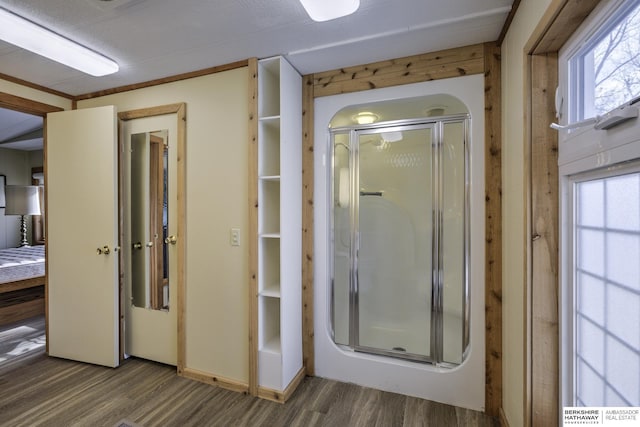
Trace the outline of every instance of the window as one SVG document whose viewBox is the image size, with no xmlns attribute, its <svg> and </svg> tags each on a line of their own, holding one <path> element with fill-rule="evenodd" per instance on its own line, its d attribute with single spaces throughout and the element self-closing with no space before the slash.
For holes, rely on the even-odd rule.
<svg viewBox="0 0 640 427">
<path fill-rule="evenodd" d="M 640 121 L 633 116 L 604 129 L 587 121 L 579 131 L 561 131 L 559 135 L 559 168 L 561 199 L 560 274 L 561 280 L 560 304 L 561 314 L 561 393 L 563 406 L 640 406 Z M 640 1 L 613 0 L 601 3 L 559 53 L 559 79 L 564 101 L 560 120 L 565 124 L 604 115 L 624 104 L 634 104 L 640 95 Z"/>
<path fill-rule="evenodd" d="M 570 96 L 573 101 L 568 120 L 574 122 L 604 114 L 627 102 L 640 96 L 640 1 L 627 1 L 624 5 L 605 17 L 606 21 L 591 35 L 584 38 L 584 43 L 570 56 L 569 65 L 571 79 L 570 86 Z"/>
<path fill-rule="evenodd" d="M 640 172 L 620 171 L 590 174 L 572 179 L 574 212 L 573 243 L 575 250 L 573 259 L 574 313 L 574 406 L 640 406 Z"/>
</svg>

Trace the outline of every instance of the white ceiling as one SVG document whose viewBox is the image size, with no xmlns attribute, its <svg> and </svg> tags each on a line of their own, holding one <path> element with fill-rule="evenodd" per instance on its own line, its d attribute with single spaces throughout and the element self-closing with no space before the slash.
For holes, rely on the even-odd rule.
<svg viewBox="0 0 640 427">
<path fill-rule="evenodd" d="M 322 23 L 312 21 L 297 0 L 0 0 L 0 6 L 64 35 L 111 58 L 120 64 L 120 72 L 109 76 L 92 77 L 0 41 L 0 72 L 72 95 L 83 94 L 225 64 L 252 57 L 262 58 L 282 54 L 303 74 L 483 42 L 496 40 L 511 7 L 513 0 L 361 0 L 360 10 L 349 16 Z"/>
<path fill-rule="evenodd" d="M 359 11 L 349 16 L 321 23 L 313 22 L 297 0 L 0 0 L 0 6 L 42 25 L 103 54 L 119 63 L 120 71 L 109 76 L 93 77 L 0 41 L 0 73 L 15 77 L 71 95 L 79 95 L 221 65 L 253 57 L 263 58 L 283 54 L 301 74 L 305 74 L 495 40 L 499 35 L 514 0 L 361 0 Z"/>
<path fill-rule="evenodd" d="M 42 149 L 42 134 L 43 118 L 5 109 L 0 109 L 0 148 L 19 149 L 28 151 L 33 150 Z"/>
</svg>

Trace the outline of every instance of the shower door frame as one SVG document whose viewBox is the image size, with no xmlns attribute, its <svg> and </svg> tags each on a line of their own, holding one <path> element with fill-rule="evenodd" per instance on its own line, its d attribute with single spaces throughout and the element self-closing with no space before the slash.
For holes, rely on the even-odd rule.
<svg viewBox="0 0 640 427">
<path fill-rule="evenodd" d="M 463 249 L 464 253 L 463 315 L 462 348 L 461 363 L 466 359 L 469 348 L 470 289 L 469 284 L 470 243 L 469 222 L 470 189 L 469 180 L 469 113 L 444 116 L 405 120 L 397 120 L 361 125 L 338 127 L 329 129 L 328 147 L 331 154 L 329 181 L 329 200 L 331 240 L 335 239 L 334 211 L 335 169 L 334 142 L 336 134 L 349 134 L 349 165 L 350 195 L 349 211 L 350 233 L 349 311 L 349 345 L 339 344 L 335 342 L 334 305 L 335 263 L 335 244 L 331 243 L 329 257 L 331 277 L 330 302 L 330 330 L 332 339 L 336 344 L 354 351 L 432 364 L 444 367 L 454 367 L 459 365 L 443 361 L 443 334 L 444 322 L 442 238 L 443 226 L 442 203 L 443 128 L 446 123 L 461 123 L 464 128 L 463 134 L 464 160 L 464 236 Z M 431 316 L 430 335 L 430 355 L 423 355 L 391 350 L 361 346 L 359 342 L 359 288 L 358 261 L 360 240 L 359 231 L 359 199 L 360 195 L 359 178 L 359 135 L 378 134 L 385 132 L 406 131 L 411 130 L 431 130 L 432 194 L 432 228 Z"/>
</svg>

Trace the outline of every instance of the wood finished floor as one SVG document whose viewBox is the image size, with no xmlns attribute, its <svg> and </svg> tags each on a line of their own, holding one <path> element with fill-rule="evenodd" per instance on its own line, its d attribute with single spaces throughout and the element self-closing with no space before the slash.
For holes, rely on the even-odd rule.
<svg viewBox="0 0 640 427">
<path fill-rule="evenodd" d="M 307 377 L 290 400 L 284 405 L 225 390 L 176 376 L 175 368 L 138 359 L 130 359 L 117 369 L 106 368 L 53 358 L 42 353 L 26 357 L 18 364 L 0 365 L 0 426 L 115 426 L 123 418 L 141 427 L 164 426 L 353 426 L 428 426 L 493 427 L 498 425 L 495 420 L 481 413 L 424 400 L 315 377 Z"/>
</svg>

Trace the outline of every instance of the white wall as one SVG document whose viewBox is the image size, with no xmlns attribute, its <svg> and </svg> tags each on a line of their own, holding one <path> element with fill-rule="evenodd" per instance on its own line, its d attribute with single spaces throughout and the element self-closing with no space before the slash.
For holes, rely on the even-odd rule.
<svg viewBox="0 0 640 427">
<path fill-rule="evenodd" d="M 186 168 L 187 202 L 186 282 L 186 367 L 248 384 L 248 307 L 249 295 L 247 231 L 248 226 L 248 72 L 246 67 L 229 71 L 78 102 L 78 109 L 106 105 L 116 105 L 118 112 L 186 101 Z M 241 247 L 231 247 L 229 241 L 229 232 L 233 226 L 241 229 Z"/>
<path fill-rule="evenodd" d="M 502 295 L 503 311 L 503 405 L 505 415 L 511 426 L 524 426 L 524 358 L 525 344 L 524 340 L 525 324 L 524 311 L 526 274 L 525 267 L 526 245 L 525 200 L 526 194 L 525 159 L 529 154 L 524 151 L 525 138 L 524 131 L 526 82 L 524 81 L 526 65 L 524 47 L 551 1 L 552 0 L 522 1 L 502 45 L 502 186 L 503 208 L 502 217 L 503 251 L 503 291 Z"/>
<path fill-rule="evenodd" d="M 484 408 L 485 379 L 484 292 L 484 226 L 485 220 L 484 203 L 484 75 L 468 76 L 319 98 L 315 99 L 314 166 L 314 228 L 315 242 L 314 295 L 315 307 L 314 314 L 316 375 L 324 377 L 469 408 L 479 410 Z M 329 230 L 328 182 L 330 154 L 327 150 L 328 133 L 327 127 L 334 114 L 346 106 L 392 99 L 399 99 L 438 93 L 447 93 L 463 101 L 471 113 L 471 192 L 471 308 L 471 334 L 470 351 L 465 363 L 454 369 L 440 369 L 430 365 L 346 351 L 339 348 L 332 342 L 329 323 Z"/>
</svg>

